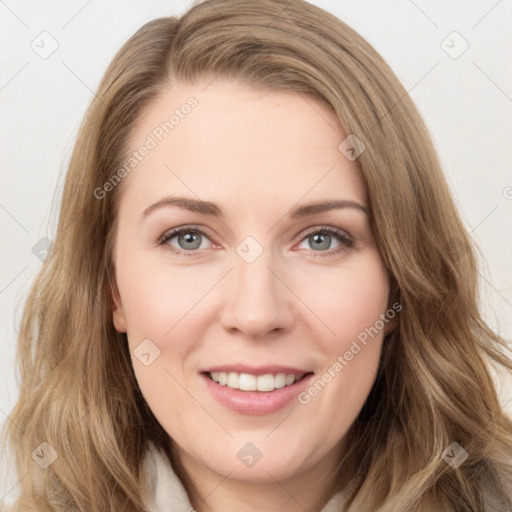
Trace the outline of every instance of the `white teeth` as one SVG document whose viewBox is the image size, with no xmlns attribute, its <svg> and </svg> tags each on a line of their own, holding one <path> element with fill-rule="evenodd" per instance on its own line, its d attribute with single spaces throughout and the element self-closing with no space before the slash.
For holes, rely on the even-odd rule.
<svg viewBox="0 0 512 512">
<path fill-rule="evenodd" d="M 227 386 L 233 388 L 238 388 L 239 384 L 239 378 L 238 374 L 234 373 L 235 372 L 230 372 L 227 377 Z"/>
<path fill-rule="evenodd" d="M 282 373 L 261 375 L 259 376 L 243 373 L 239 374 L 235 372 L 212 372 L 210 374 L 213 380 L 221 385 L 225 385 L 228 387 L 245 391 L 255 391 L 268 392 L 291 385 L 303 375 L 288 374 Z"/>
<path fill-rule="evenodd" d="M 276 382 L 276 378 L 272 374 L 268 374 L 266 375 L 262 375 L 257 377 L 258 383 L 258 391 L 260 391 L 267 392 L 272 391 L 277 388 Z"/>
<path fill-rule="evenodd" d="M 291 374 L 287 374 L 286 376 L 286 380 L 285 384 L 288 385 L 290 385 L 294 383 L 295 379 L 295 375 Z"/>
<path fill-rule="evenodd" d="M 243 374 L 243 373 L 239 375 L 238 380 L 238 387 L 240 390 L 249 391 L 253 391 L 257 390 L 257 377 L 253 375 L 247 374 Z"/>
<path fill-rule="evenodd" d="M 286 374 L 282 373 L 278 373 L 275 377 L 275 386 L 276 388 L 280 388 L 285 387 L 286 383 Z"/>
</svg>

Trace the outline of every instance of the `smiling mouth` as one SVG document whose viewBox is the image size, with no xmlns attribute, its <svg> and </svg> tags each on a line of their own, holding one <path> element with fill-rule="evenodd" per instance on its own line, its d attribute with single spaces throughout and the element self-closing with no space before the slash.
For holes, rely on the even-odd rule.
<svg viewBox="0 0 512 512">
<path fill-rule="evenodd" d="M 314 372 L 308 372 L 299 374 L 287 373 L 266 374 L 258 376 L 246 373 L 228 372 L 202 372 L 208 378 L 221 386 L 241 391 L 258 391 L 264 393 L 291 386 L 302 380 Z"/>
</svg>

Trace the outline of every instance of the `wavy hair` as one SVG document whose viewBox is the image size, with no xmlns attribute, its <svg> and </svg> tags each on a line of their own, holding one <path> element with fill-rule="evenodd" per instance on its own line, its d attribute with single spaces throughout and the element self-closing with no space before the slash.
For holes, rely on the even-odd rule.
<svg viewBox="0 0 512 512">
<path fill-rule="evenodd" d="M 53 252 L 43 264 L 26 301 L 19 331 L 17 365 L 22 383 L 18 400 L 5 427 L 4 444 L 12 448 L 21 480 L 15 511 L 144 511 L 139 468 L 149 439 L 165 449 L 167 435 L 143 399 L 132 368 L 126 336 L 115 331 L 112 318 L 112 256 L 121 186 L 98 199 L 95 194 L 116 172 L 126 156 L 133 127 L 147 106 L 161 93 L 178 83 L 223 77 L 269 91 L 285 90 L 322 100 L 336 116 L 347 134 L 355 134 L 367 147 L 357 160 L 368 196 L 372 229 L 391 280 L 391 300 L 403 305 L 397 327 L 385 340 L 377 379 L 360 414 L 347 433 L 349 450 L 340 463 L 339 478 L 353 483 L 345 510 L 373 512 L 512 510 L 512 423 L 501 408 L 490 369 L 494 366 L 512 370 L 506 341 L 485 325 L 478 308 L 476 252 L 456 210 L 428 130 L 410 97 L 388 65 L 370 44 L 337 17 L 302 0 L 209 0 L 195 4 L 181 17 L 164 17 L 145 24 L 123 45 L 107 69 L 81 125 L 66 176 Z M 32 461 L 31 452 L 44 440 L 58 452 L 58 458 L 45 471 Z M 456 469 L 447 464 L 441 454 L 455 441 L 467 451 L 467 459 Z"/>
</svg>

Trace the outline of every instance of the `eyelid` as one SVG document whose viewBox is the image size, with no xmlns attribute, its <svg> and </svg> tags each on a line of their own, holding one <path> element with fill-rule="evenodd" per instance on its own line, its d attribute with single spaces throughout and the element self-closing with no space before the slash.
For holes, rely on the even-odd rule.
<svg viewBox="0 0 512 512">
<path fill-rule="evenodd" d="M 311 234 L 322 233 L 324 232 L 330 234 L 334 234 L 339 236 L 347 241 L 354 242 L 353 237 L 346 231 L 342 229 L 333 226 L 325 225 L 317 225 L 306 229 L 299 234 L 300 240 L 302 240 Z"/>
<path fill-rule="evenodd" d="M 158 238 L 157 243 L 164 243 L 175 236 L 182 232 L 191 231 L 195 231 L 200 233 L 204 235 L 205 237 L 210 238 L 210 235 L 205 227 L 198 225 L 187 224 L 185 225 L 179 226 L 167 230 Z"/>
</svg>

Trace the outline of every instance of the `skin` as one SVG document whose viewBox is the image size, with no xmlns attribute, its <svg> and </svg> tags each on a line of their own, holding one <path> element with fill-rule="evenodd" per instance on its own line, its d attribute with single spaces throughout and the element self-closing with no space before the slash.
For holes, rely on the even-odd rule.
<svg viewBox="0 0 512 512">
<path fill-rule="evenodd" d="M 131 151 L 140 147 L 154 128 L 192 95 L 199 103 L 123 180 L 114 257 L 115 273 L 113 322 L 118 331 L 127 332 L 136 378 L 146 401 L 169 436 L 169 443 L 196 511 L 320 511 L 332 494 L 336 469 L 345 449 L 344 436 L 365 402 L 377 373 L 384 334 L 392 327 L 391 321 L 305 406 L 295 400 L 274 414 L 250 416 L 232 411 L 216 401 L 198 373 L 208 366 L 226 363 L 281 364 L 309 369 L 319 376 L 347 351 L 354 339 L 388 310 L 389 286 L 387 273 L 371 231 L 368 215 L 357 208 L 336 209 L 297 219 L 289 219 L 289 211 L 299 204 L 331 199 L 351 200 L 367 207 L 367 199 L 356 161 L 349 161 L 337 148 L 346 136 L 336 117 L 320 101 L 291 92 L 263 92 L 237 82 L 216 79 L 213 83 L 175 84 L 145 110 L 130 138 Z M 223 210 L 223 218 L 192 212 L 175 205 L 160 207 L 143 217 L 144 209 L 170 194 L 215 202 Z M 197 224 L 209 232 L 197 250 L 177 236 L 160 246 L 157 240 L 171 228 Z M 261 255 L 250 265 L 236 253 L 236 247 L 249 235 L 264 249 Z M 305 230 L 326 225 L 341 229 L 354 242 L 351 247 L 331 235 L 317 241 Z M 134 350 L 146 338 L 159 347 L 160 355 L 147 367 L 134 356 Z M 248 441 L 257 446 L 263 457 L 249 469 L 237 457 L 237 453 Z M 172 250 L 188 250 L 195 255 L 179 255 Z"/>
</svg>

